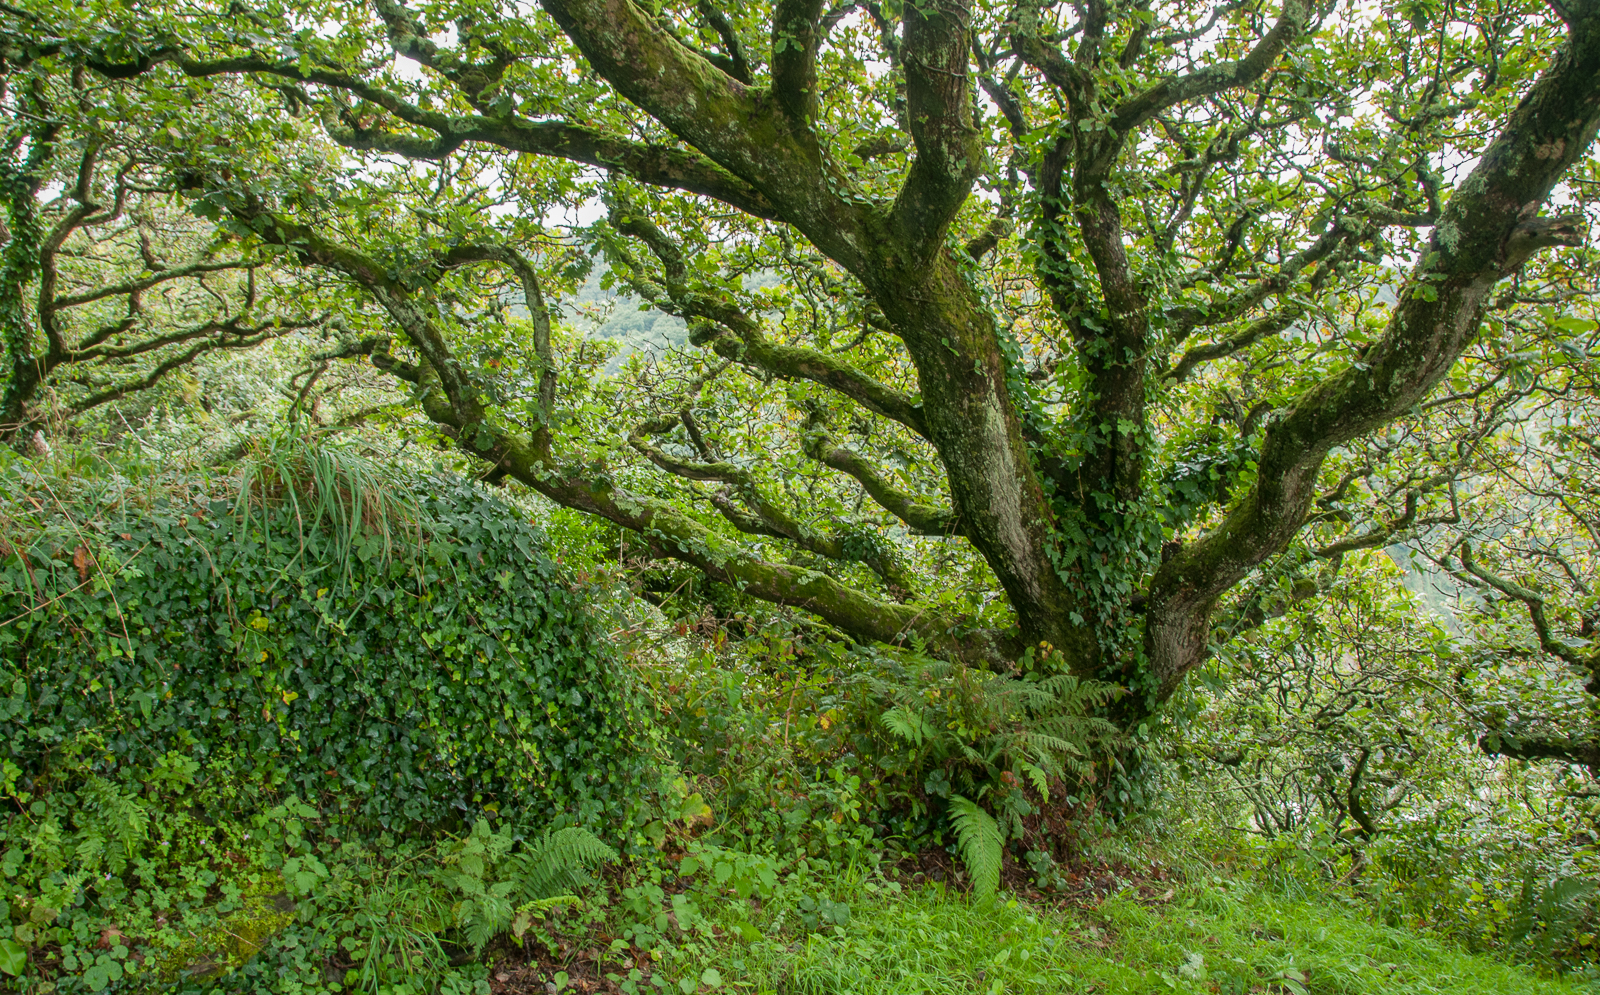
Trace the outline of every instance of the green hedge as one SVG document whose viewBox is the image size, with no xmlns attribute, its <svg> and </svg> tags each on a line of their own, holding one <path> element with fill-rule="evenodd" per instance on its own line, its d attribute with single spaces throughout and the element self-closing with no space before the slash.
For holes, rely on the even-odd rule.
<svg viewBox="0 0 1600 995">
<path fill-rule="evenodd" d="M 404 486 L 413 520 L 387 531 L 413 537 L 388 553 L 382 528 L 341 528 L 339 514 L 317 516 L 290 492 L 240 513 L 238 479 L 209 485 L 191 480 L 145 488 L 138 502 L 101 484 L 61 497 L 69 483 L 37 476 L 23 463 L 0 476 L 0 743 L 8 784 L 37 796 L 56 780 L 190 761 L 315 800 L 338 821 L 374 830 L 457 824 L 483 814 L 616 825 L 635 799 L 644 766 L 642 700 L 585 608 L 585 592 L 565 579 L 517 508 L 458 478 L 419 476 Z M 345 506 L 350 522 L 372 513 Z"/>
</svg>

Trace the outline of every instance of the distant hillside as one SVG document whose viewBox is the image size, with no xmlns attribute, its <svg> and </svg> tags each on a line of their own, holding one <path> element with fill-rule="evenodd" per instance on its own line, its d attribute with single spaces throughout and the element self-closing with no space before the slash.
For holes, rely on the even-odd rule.
<svg viewBox="0 0 1600 995">
<path fill-rule="evenodd" d="M 601 288 L 602 269 L 592 272 L 577 294 L 563 302 L 563 310 L 573 327 L 593 339 L 614 341 L 621 347 L 608 369 L 615 370 L 630 355 L 640 352 L 652 357 L 662 356 L 668 349 L 687 343 L 687 329 L 684 320 L 647 306 L 640 308 L 645 303 L 634 295 Z"/>
<path fill-rule="evenodd" d="M 686 322 L 649 306 L 631 293 L 602 289 L 601 282 L 605 269 L 596 269 L 574 295 L 562 301 L 562 309 L 571 325 L 592 339 L 614 341 L 619 347 L 618 354 L 608 366 L 608 372 L 616 370 L 627 357 L 638 352 L 656 358 L 672 348 L 686 345 L 688 337 Z M 743 285 L 749 289 L 763 289 L 777 286 L 782 277 L 776 272 L 764 271 L 744 276 Z"/>
</svg>

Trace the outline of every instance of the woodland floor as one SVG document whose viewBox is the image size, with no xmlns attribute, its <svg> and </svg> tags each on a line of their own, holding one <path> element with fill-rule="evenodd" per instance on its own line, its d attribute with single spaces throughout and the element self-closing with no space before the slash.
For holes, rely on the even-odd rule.
<svg viewBox="0 0 1600 995">
<path fill-rule="evenodd" d="M 723 914 L 659 964 L 597 932 L 585 942 L 568 940 L 528 961 L 513 951 L 490 970 L 495 995 L 549 995 L 558 971 L 566 974 L 564 992 L 622 993 L 631 968 L 661 974 L 661 983 L 635 982 L 638 992 L 742 991 L 764 995 L 1000 995 L 1004 993 L 1082 993 L 1086 995 L 1151 995 L 1169 992 L 1262 995 L 1557 995 L 1595 992 L 1591 985 L 1544 977 L 1489 957 L 1464 952 L 1412 930 L 1373 924 L 1356 908 L 1314 899 L 1292 899 L 1218 877 L 1183 882 L 1159 868 L 1143 870 L 1113 863 L 1068 867 L 1069 888 L 1047 895 L 1028 889 L 1022 877 L 1004 882 L 1001 899 L 979 904 L 946 883 L 960 875 L 942 852 L 930 852 L 896 866 L 851 897 L 849 922 L 798 936 L 785 928 L 784 898 Z"/>
</svg>

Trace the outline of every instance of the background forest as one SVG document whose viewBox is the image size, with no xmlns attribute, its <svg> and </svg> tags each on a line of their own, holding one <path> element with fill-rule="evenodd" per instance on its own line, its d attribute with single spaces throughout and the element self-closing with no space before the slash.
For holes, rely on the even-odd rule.
<svg viewBox="0 0 1600 995">
<path fill-rule="evenodd" d="M 1550 992 L 1600 989 L 1600 306 L 1591 226 L 1600 192 L 1600 4 L 1561 2 L 899 2 L 651 3 L 615 0 L 51 4 L 0 2 L 0 389 L 0 984 L 17 991 L 488 992 Z"/>
</svg>

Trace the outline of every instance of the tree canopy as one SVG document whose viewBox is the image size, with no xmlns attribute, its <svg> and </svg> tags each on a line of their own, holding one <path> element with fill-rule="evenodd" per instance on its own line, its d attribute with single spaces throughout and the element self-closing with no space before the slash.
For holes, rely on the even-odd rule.
<svg viewBox="0 0 1600 995">
<path fill-rule="evenodd" d="M 933 653 L 1008 670 L 1043 665 L 1128 686 L 1127 719 L 1150 715 L 1213 650 L 1330 585 L 1347 553 L 1410 543 L 1535 635 L 1520 651 L 1600 682 L 1592 651 L 1594 551 L 1516 541 L 1540 530 L 1523 515 L 1482 542 L 1474 502 L 1505 510 L 1542 494 L 1567 535 L 1591 535 L 1593 251 L 1586 243 L 1600 125 L 1600 5 L 1588 0 L 1506 3 L 887 2 L 645 3 L 627 0 L 234 3 L 225 11 L 100 0 L 66 8 L 29 2 L 1 13 L 9 218 L 3 287 L 11 431 L 35 424 L 41 391 L 75 365 L 323 326 L 313 365 L 367 361 L 483 470 L 631 531 L 636 555 L 682 563 L 753 598 L 804 610 L 859 641 L 922 643 Z M 615 376 L 565 304 L 590 273 L 688 324 L 692 348 L 633 362 Z M 1525 728 L 1503 712 L 1485 745 L 1587 760 L 1598 755 L 1587 703 L 1572 726 Z M 203 314 L 172 298 L 173 319 L 205 330 L 106 344 L 137 327 L 141 287 L 185 283 L 208 300 Z M 198 217 L 181 257 L 149 248 L 125 198 L 149 199 L 149 218 Z M 58 290 L 61 255 L 118 253 L 114 279 Z M 89 379 L 64 404 L 83 408 L 122 382 Z M 127 312 L 70 314 L 91 293 Z M 1547 471 L 1527 458 L 1559 450 Z"/>
</svg>

